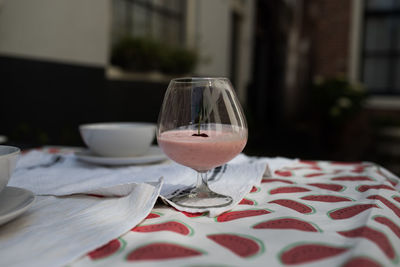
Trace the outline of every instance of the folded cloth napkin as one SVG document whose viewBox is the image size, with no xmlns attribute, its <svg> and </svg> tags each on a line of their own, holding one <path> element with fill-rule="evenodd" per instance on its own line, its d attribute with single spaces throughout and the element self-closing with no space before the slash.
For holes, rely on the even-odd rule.
<svg viewBox="0 0 400 267">
<path fill-rule="evenodd" d="M 154 182 L 163 176 L 164 182 L 160 194 L 163 199 L 176 208 L 188 212 L 209 212 L 209 216 L 213 217 L 232 208 L 239 203 L 244 196 L 255 186 L 259 185 L 263 175 L 268 175 L 280 167 L 289 165 L 294 161 L 283 158 L 259 158 L 249 157 L 242 154 L 224 166 L 210 173 L 210 188 L 216 192 L 231 196 L 233 200 L 232 205 L 221 208 L 206 208 L 202 209 L 182 208 L 167 200 L 177 192 L 193 186 L 197 178 L 196 172 L 189 168 L 174 163 L 145 166 L 129 166 L 113 168 L 94 165 L 79 161 L 73 154 L 65 155 L 53 154 L 37 151 L 32 151 L 20 159 L 9 185 L 28 189 L 39 195 L 49 195 L 62 196 L 96 191 L 99 195 L 117 195 L 122 196 L 129 192 L 124 185 L 132 183 Z"/>
<path fill-rule="evenodd" d="M 102 245 L 124 234 L 142 221 L 152 209 L 161 189 L 162 181 L 154 183 L 128 184 L 130 191 L 125 197 L 111 198 L 102 198 L 79 195 L 66 197 L 38 196 L 33 206 L 23 215 L 9 223 L 0 227 L 0 265 L 9 267 L 18 266 L 64 266 Z"/>
</svg>

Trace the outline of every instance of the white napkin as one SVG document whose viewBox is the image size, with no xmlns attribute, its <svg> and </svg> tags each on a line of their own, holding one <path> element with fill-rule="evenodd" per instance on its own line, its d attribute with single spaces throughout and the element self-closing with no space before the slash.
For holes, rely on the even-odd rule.
<svg viewBox="0 0 400 267">
<path fill-rule="evenodd" d="M 130 184 L 131 192 L 124 197 L 112 198 L 101 198 L 78 195 L 66 197 L 38 196 L 33 206 L 23 215 L 9 223 L 0 227 L 0 265 L 9 267 L 16 266 L 63 266 L 71 262 L 102 245 L 122 235 L 127 232 L 144 219 L 146 215 L 150 213 L 159 194 L 162 183 L 161 181 L 153 184 Z"/>
<path fill-rule="evenodd" d="M 178 191 L 193 186 L 197 178 L 196 172 L 189 168 L 174 163 L 148 166 L 132 166 L 115 168 L 103 167 L 79 161 L 73 154 L 67 155 L 54 155 L 37 151 L 33 151 L 22 157 L 19 162 L 9 185 L 28 189 L 39 195 L 54 195 L 58 196 L 92 192 L 103 195 L 124 195 L 130 191 L 125 188 L 126 184 L 158 181 L 161 176 L 165 179 L 160 193 L 163 199 L 167 199 Z M 232 205 L 222 208 L 207 208 L 203 209 L 181 208 L 168 201 L 177 209 L 189 212 L 209 212 L 209 216 L 213 217 L 225 211 L 232 209 L 251 189 L 255 185 L 259 185 L 264 173 L 269 174 L 280 167 L 290 165 L 294 161 L 283 158 L 260 158 L 248 157 L 242 154 L 216 171 L 210 173 L 210 181 L 209 185 L 215 192 L 231 196 L 233 200 Z"/>
</svg>

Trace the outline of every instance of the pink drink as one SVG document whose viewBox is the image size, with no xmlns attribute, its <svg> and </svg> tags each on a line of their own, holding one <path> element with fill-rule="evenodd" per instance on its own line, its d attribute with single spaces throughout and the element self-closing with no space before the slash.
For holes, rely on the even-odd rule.
<svg viewBox="0 0 400 267">
<path fill-rule="evenodd" d="M 201 133 L 205 133 L 209 137 L 191 136 L 198 133 L 196 130 L 175 130 L 163 132 L 158 138 L 158 143 L 168 157 L 178 163 L 196 170 L 199 171 L 206 171 L 222 165 L 232 159 L 242 151 L 246 144 L 247 140 L 247 130 L 234 131 L 230 129 L 223 128 L 222 131 L 210 130 L 202 130 Z"/>
</svg>

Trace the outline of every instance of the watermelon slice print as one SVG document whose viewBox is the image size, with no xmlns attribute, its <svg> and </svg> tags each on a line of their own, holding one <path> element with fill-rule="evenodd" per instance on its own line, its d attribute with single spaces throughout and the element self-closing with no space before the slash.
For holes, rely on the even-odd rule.
<svg viewBox="0 0 400 267">
<path fill-rule="evenodd" d="M 274 173 L 279 176 L 287 177 L 292 176 L 292 172 L 290 171 L 280 170 L 276 170 Z"/>
<path fill-rule="evenodd" d="M 261 183 L 269 183 L 278 182 L 290 184 L 294 184 L 294 182 L 293 181 L 277 178 L 266 178 L 262 179 Z"/>
<path fill-rule="evenodd" d="M 166 221 L 168 222 L 159 223 L 155 224 L 141 225 L 135 227 L 130 231 L 139 232 L 150 232 L 167 231 L 174 232 L 182 235 L 189 236 L 193 235 L 194 230 L 188 225 L 182 222 L 176 221 Z"/>
<path fill-rule="evenodd" d="M 384 189 L 389 190 L 396 191 L 395 188 L 392 187 L 387 185 L 381 184 L 377 185 L 361 185 L 356 188 L 357 191 L 361 192 L 365 192 L 371 189 L 377 189 L 375 190 Z"/>
<path fill-rule="evenodd" d="M 254 206 L 258 204 L 255 200 L 247 199 L 248 198 L 243 198 L 239 203 L 239 205 L 254 205 Z"/>
<path fill-rule="evenodd" d="M 347 166 L 358 165 L 358 166 L 362 164 L 362 162 L 358 161 L 351 162 L 339 161 L 333 161 L 329 163 L 332 165 L 340 165 Z"/>
<path fill-rule="evenodd" d="M 355 257 L 351 259 L 342 266 L 344 267 L 381 267 L 382 265 L 371 259 L 364 256 L 359 256 L 361 257 Z"/>
<path fill-rule="evenodd" d="M 149 219 L 158 218 L 163 214 L 156 212 L 152 211 L 154 212 L 149 213 L 149 215 L 144 219 Z"/>
<path fill-rule="evenodd" d="M 260 191 L 260 188 L 255 186 L 253 186 L 250 192 L 251 193 L 255 193 Z"/>
<path fill-rule="evenodd" d="M 360 181 L 374 181 L 373 179 L 367 176 L 339 176 L 341 177 L 337 177 L 330 179 L 333 181 L 355 181 L 353 182 Z"/>
<path fill-rule="evenodd" d="M 205 253 L 197 249 L 190 248 L 186 246 L 171 243 L 163 242 L 157 242 L 138 247 L 129 253 L 126 258 L 127 261 L 131 261 L 154 260 L 163 260 L 170 259 L 185 258 L 190 257 L 199 256 Z"/>
<path fill-rule="evenodd" d="M 271 213 L 271 211 L 264 209 L 252 209 L 250 210 L 244 210 L 236 211 L 226 212 L 216 217 L 215 220 L 217 222 L 226 222 L 239 219 L 248 217 L 257 216 L 263 215 Z"/>
<path fill-rule="evenodd" d="M 367 197 L 368 199 L 372 199 L 379 200 L 385 205 L 389 208 L 400 218 L 400 208 L 399 208 L 394 204 L 384 197 L 379 195 L 372 195 Z"/>
<path fill-rule="evenodd" d="M 279 199 L 268 202 L 268 203 L 272 203 L 277 204 L 281 206 L 289 208 L 303 214 L 310 214 L 315 213 L 315 209 L 314 208 L 310 206 L 294 200 L 288 199 Z"/>
<path fill-rule="evenodd" d="M 400 238 L 400 227 L 393 222 L 393 221 L 388 218 L 383 216 L 377 216 L 379 215 L 373 217 L 373 219 L 377 222 L 382 224 L 385 225 L 390 228 L 393 233 L 399 238 Z"/>
<path fill-rule="evenodd" d="M 306 192 L 310 191 L 311 190 L 306 188 L 293 186 L 292 187 L 288 186 L 286 187 L 281 187 L 270 190 L 269 193 L 269 194 L 273 195 L 271 194 L 291 193 Z"/>
<path fill-rule="evenodd" d="M 105 245 L 98 248 L 89 253 L 88 254 L 89 258 L 93 260 L 96 260 L 103 259 L 123 250 L 125 248 L 126 244 L 126 243 L 123 239 L 119 238 L 120 239 L 115 239 L 110 241 L 110 242 Z"/>
<path fill-rule="evenodd" d="M 299 163 L 313 166 L 317 166 L 318 164 L 318 162 L 317 161 L 307 160 L 299 160 Z"/>
<path fill-rule="evenodd" d="M 366 210 L 373 208 L 380 208 L 378 205 L 374 204 L 357 204 L 355 205 L 349 206 L 332 210 L 328 212 L 328 215 L 331 219 L 335 220 L 339 220 L 346 219 L 353 217 Z"/>
<path fill-rule="evenodd" d="M 257 256 L 263 253 L 265 249 L 262 241 L 254 237 L 246 235 L 241 235 L 230 233 L 223 233 L 221 234 L 215 234 L 207 235 L 207 239 L 208 238 L 222 246 L 228 249 L 232 252 L 241 257 L 246 258 Z"/>
<path fill-rule="evenodd" d="M 316 177 L 324 175 L 326 175 L 326 173 L 320 172 L 316 173 L 312 173 L 304 175 L 304 177 L 309 178 Z"/>
<path fill-rule="evenodd" d="M 371 241 L 376 244 L 389 259 L 394 260 L 396 259 L 396 255 L 394 250 L 389 240 L 386 236 L 386 235 L 379 231 L 367 226 L 362 226 L 357 228 L 346 231 L 339 231 L 338 233 L 343 236 L 350 238 L 356 238 L 360 237 L 365 238 Z"/>
<path fill-rule="evenodd" d="M 340 202 L 345 202 L 354 201 L 354 200 L 348 197 L 339 196 L 331 195 L 309 195 L 301 197 L 301 199 L 310 201 L 325 202 L 333 203 Z"/>
<path fill-rule="evenodd" d="M 291 265 L 308 263 L 313 261 L 320 260 L 336 256 L 348 251 L 348 248 L 344 247 L 338 247 L 330 245 L 325 244 L 313 243 L 297 243 L 283 249 L 279 254 L 279 258 L 282 263 L 287 265 Z"/>
<path fill-rule="evenodd" d="M 392 196 L 392 198 L 396 201 L 400 203 L 400 196 Z"/>
<path fill-rule="evenodd" d="M 204 212 L 191 213 L 189 212 L 177 210 L 178 209 L 172 208 L 175 210 L 185 215 L 186 217 L 193 218 L 201 217 L 206 215 L 206 213 Z"/>
<path fill-rule="evenodd" d="M 252 228 L 257 229 L 291 229 L 309 232 L 322 232 L 322 230 L 317 226 L 313 223 L 302 220 L 298 218 L 290 217 L 280 217 L 282 218 L 277 218 L 270 220 L 258 223 L 258 224 L 252 226 Z"/>
<path fill-rule="evenodd" d="M 331 191 L 335 191 L 337 192 L 345 190 L 346 187 L 342 185 L 337 184 L 319 183 L 308 183 L 308 185 L 320 188 L 321 189 L 329 190 Z"/>
</svg>

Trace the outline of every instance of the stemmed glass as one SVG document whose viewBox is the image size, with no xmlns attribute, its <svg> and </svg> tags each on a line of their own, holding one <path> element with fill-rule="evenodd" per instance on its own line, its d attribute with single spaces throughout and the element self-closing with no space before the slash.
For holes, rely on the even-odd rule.
<svg viewBox="0 0 400 267">
<path fill-rule="evenodd" d="M 178 163 L 196 170 L 198 174 L 196 187 L 173 197 L 170 200 L 179 206 L 193 208 L 223 207 L 232 204 L 232 198 L 212 191 L 208 186 L 207 172 L 228 162 L 241 152 L 246 145 L 248 133 L 247 124 L 240 105 L 229 79 L 225 78 L 178 78 L 171 81 L 165 94 L 158 120 L 157 131 L 157 138 L 159 146 L 169 158 Z"/>
</svg>

